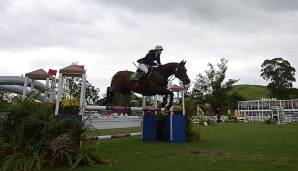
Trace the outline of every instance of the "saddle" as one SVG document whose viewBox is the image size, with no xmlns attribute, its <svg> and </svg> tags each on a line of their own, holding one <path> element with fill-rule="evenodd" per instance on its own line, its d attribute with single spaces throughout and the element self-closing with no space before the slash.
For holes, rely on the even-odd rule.
<svg viewBox="0 0 298 171">
<path fill-rule="evenodd" d="M 130 80 L 138 80 L 139 78 L 139 77 L 143 71 L 139 69 L 137 69 L 136 72 L 132 73 L 130 76 Z M 151 67 L 149 68 L 148 69 L 147 78 L 146 78 L 147 80 L 150 76 L 153 70 L 153 68 Z"/>
<path fill-rule="evenodd" d="M 141 73 L 142 72 L 135 72 L 130 75 L 130 80 L 138 80 Z"/>
</svg>

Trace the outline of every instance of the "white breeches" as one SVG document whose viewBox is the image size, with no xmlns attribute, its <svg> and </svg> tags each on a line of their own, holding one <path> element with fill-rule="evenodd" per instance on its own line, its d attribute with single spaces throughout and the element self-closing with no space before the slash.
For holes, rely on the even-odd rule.
<svg viewBox="0 0 298 171">
<path fill-rule="evenodd" d="M 139 69 L 140 69 L 146 73 L 147 75 L 148 69 L 148 65 L 143 64 L 139 63 Z"/>
</svg>

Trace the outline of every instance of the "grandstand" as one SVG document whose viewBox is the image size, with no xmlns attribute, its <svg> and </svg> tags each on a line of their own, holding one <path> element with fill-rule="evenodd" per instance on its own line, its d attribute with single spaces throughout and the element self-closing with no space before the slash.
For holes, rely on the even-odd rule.
<svg viewBox="0 0 298 171">
<path fill-rule="evenodd" d="M 270 99 L 266 98 L 261 100 L 241 101 L 238 101 L 238 108 L 237 115 L 241 117 L 247 117 L 248 120 L 253 121 L 263 121 L 272 117 L 276 118 L 278 122 L 281 118 L 277 117 L 281 114 L 283 115 L 282 121 L 287 122 L 296 121 L 297 123 L 298 119 L 298 99 L 286 100 L 277 100 L 274 98 Z"/>
</svg>

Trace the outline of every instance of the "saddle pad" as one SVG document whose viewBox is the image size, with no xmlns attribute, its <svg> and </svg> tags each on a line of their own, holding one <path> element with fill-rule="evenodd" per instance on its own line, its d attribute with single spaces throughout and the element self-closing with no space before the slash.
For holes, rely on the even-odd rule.
<svg viewBox="0 0 298 171">
<path fill-rule="evenodd" d="M 130 80 L 138 80 L 140 74 L 137 72 L 133 73 L 130 75 Z"/>
</svg>

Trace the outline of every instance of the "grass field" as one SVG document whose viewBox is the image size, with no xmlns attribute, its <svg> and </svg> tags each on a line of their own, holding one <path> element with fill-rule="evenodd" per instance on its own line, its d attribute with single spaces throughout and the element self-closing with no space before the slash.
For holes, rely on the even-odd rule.
<svg viewBox="0 0 298 171">
<path fill-rule="evenodd" d="M 298 123 L 289 123 L 285 125 L 272 125 L 256 122 L 251 122 L 247 123 L 224 123 L 215 126 L 197 127 L 200 131 L 204 139 L 204 142 L 186 143 L 152 142 L 144 142 L 140 140 L 140 136 L 125 138 L 94 141 L 93 145 L 97 147 L 99 153 L 106 159 L 112 159 L 117 162 L 113 165 L 101 165 L 97 167 L 85 166 L 78 167 L 75 171 L 116 170 L 140 170 L 144 171 L 149 170 L 219 170 L 271 170 L 283 170 L 290 171 L 298 170 Z M 141 128 L 130 128 L 126 129 L 114 129 L 89 132 L 88 135 L 104 135 L 120 133 L 138 132 Z M 64 170 L 68 168 L 62 168 L 58 169 L 54 169 L 55 171 Z"/>
</svg>

